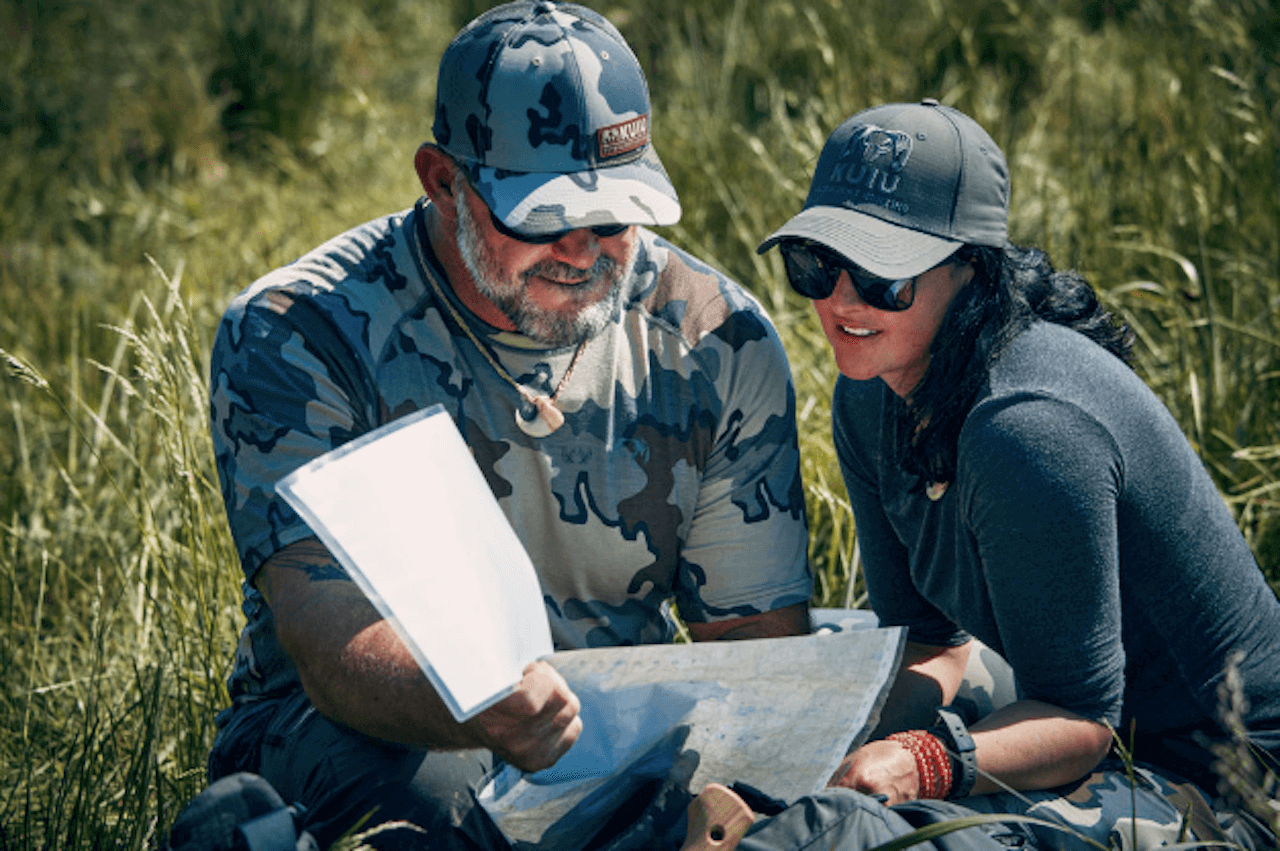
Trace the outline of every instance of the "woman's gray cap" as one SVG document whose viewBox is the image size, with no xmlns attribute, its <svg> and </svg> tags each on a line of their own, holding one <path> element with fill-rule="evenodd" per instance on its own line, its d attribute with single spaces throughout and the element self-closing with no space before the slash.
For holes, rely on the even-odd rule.
<svg viewBox="0 0 1280 851">
<path fill-rule="evenodd" d="M 678 197 L 650 141 L 650 99 L 642 69 L 618 29 L 596 12 L 570 3 L 522 1 L 500 5 L 472 21 L 454 39 L 442 56 L 437 83 L 437 103 L 433 130 L 437 145 L 465 164 L 484 202 L 507 226 L 531 234 L 613 223 L 664 225 L 677 223 L 681 212 Z"/>
<path fill-rule="evenodd" d="M 786 237 L 806 238 L 825 244 L 875 275 L 896 279 L 916 276 L 938 264 L 965 243 L 1002 247 L 1007 245 L 1009 179 L 1004 154 L 983 128 L 962 112 L 928 98 L 919 104 L 888 104 L 868 109 L 847 119 L 830 136 L 821 154 L 803 210 L 770 236 L 756 249 L 762 254 Z"/>
</svg>

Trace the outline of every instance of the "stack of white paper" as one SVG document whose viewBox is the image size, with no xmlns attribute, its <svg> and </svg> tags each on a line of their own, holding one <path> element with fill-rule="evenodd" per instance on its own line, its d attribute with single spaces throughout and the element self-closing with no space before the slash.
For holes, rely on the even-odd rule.
<svg viewBox="0 0 1280 851">
<path fill-rule="evenodd" d="M 398 632 L 457 720 L 463 722 L 511 692 L 529 663 L 552 653 L 550 630 L 535 569 L 454 424 L 441 406 L 437 405 L 399 419 L 305 465 L 276 484 L 277 491 L 296 510 Z"/>
</svg>

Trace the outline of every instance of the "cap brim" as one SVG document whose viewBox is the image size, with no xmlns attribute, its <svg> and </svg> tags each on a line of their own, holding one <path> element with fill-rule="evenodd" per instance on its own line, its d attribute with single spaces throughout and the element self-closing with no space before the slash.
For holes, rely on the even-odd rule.
<svg viewBox="0 0 1280 851">
<path fill-rule="evenodd" d="M 613 224 L 669 226 L 680 220 L 681 208 L 676 191 L 655 151 L 650 147 L 638 158 L 626 163 L 572 173 L 519 173 L 483 166 L 474 166 L 470 169 L 473 182 L 490 210 L 508 227 L 529 234 L 550 233 L 568 229 Z"/>
<path fill-rule="evenodd" d="M 957 250 L 963 243 L 893 224 L 871 215 L 843 208 L 817 206 L 803 210 L 761 243 L 756 252 L 764 253 L 786 237 L 808 239 L 828 246 L 874 275 L 894 279 L 914 277 L 936 266 Z"/>
</svg>

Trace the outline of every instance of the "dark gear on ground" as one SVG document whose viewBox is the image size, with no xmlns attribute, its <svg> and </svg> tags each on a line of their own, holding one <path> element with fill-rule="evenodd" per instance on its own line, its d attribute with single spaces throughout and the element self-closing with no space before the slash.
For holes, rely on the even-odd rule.
<svg viewBox="0 0 1280 851">
<path fill-rule="evenodd" d="M 300 830 L 301 806 L 288 806 L 269 783 L 257 775 L 242 772 L 230 775 L 212 783 L 187 805 L 171 827 L 168 851 L 321 851 L 311 834 Z"/>
</svg>

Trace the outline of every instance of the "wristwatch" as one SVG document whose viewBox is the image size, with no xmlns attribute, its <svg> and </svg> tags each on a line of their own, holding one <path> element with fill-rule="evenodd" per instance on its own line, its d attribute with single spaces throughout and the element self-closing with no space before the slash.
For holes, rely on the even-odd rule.
<svg viewBox="0 0 1280 851">
<path fill-rule="evenodd" d="M 974 741 L 970 735 L 962 718 L 953 709 L 939 708 L 937 712 L 939 723 L 928 731 L 938 737 L 946 748 L 952 764 L 953 783 L 946 799 L 955 800 L 968 796 L 977 778 L 977 765 Z"/>
</svg>

